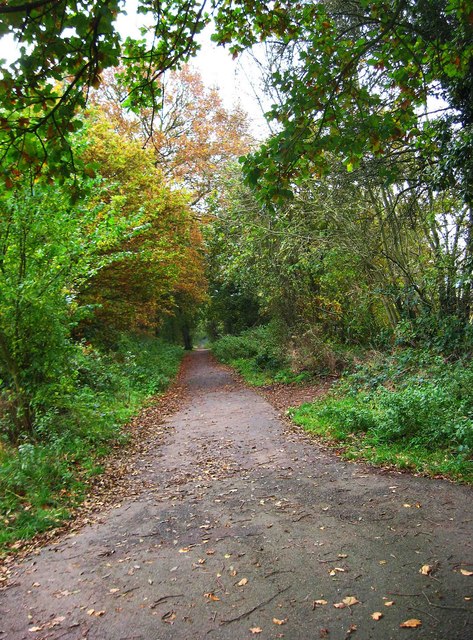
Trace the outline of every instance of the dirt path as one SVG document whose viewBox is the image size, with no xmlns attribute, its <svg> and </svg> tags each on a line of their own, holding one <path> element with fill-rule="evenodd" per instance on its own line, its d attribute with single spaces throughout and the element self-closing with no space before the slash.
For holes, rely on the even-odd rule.
<svg viewBox="0 0 473 640">
<path fill-rule="evenodd" d="M 471 538 L 473 509 L 471 489 L 444 482 L 373 471 L 360 465 L 343 463 L 321 451 L 302 434 L 289 431 L 266 400 L 237 383 L 228 372 L 214 364 L 206 351 L 192 353 L 185 381 L 188 392 L 185 405 L 166 421 L 168 434 L 161 446 L 152 447 L 135 462 L 136 479 L 149 487 L 140 495 L 101 515 L 101 521 L 63 538 L 20 563 L 10 586 L 0 594 L 0 639 L 181 640 L 268 638 L 343 640 L 347 637 L 382 640 L 405 638 L 448 640 L 472 639 L 473 577 L 461 573 L 473 570 Z M 415 629 L 399 628 L 407 619 L 419 619 L 423 625 Z M 418 572 L 424 564 L 433 568 L 429 576 Z M 360 602 L 346 607 L 343 599 L 353 597 Z M 384 614 L 379 621 L 371 619 L 374 611 Z"/>
</svg>

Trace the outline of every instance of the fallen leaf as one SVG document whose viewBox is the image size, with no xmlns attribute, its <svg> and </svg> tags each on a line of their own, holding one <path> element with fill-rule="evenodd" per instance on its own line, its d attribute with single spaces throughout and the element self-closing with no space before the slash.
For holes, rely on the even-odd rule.
<svg viewBox="0 0 473 640">
<path fill-rule="evenodd" d="M 316 606 L 320 606 L 327 605 L 328 603 L 326 600 L 322 599 L 318 600 L 313 601 L 313 608 L 315 609 Z"/>
<path fill-rule="evenodd" d="M 424 565 L 423 565 L 419 571 L 422 575 L 429 575 L 432 573 L 433 567 L 430 565 L 426 565 L 428 564 Z"/>
<path fill-rule="evenodd" d="M 113 594 L 118 592 L 121 590 L 118 588 L 111 588 L 109 591 L 109 593 Z"/>
<path fill-rule="evenodd" d="M 348 557 L 348 554 L 338 554 L 337 558 L 338 557 L 340 559 L 344 559 Z"/>
<path fill-rule="evenodd" d="M 101 611 L 97 611 L 93 614 L 97 617 L 100 617 L 104 615 L 105 614 L 105 610 L 99 610 Z"/>
<path fill-rule="evenodd" d="M 375 613 L 371 614 L 371 618 L 376 621 L 380 620 L 383 616 L 384 614 L 380 612 L 373 612 Z"/>
<path fill-rule="evenodd" d="M 203 564 L 207 561 L 206 560 L 201 558 L 198 559 L 198 564 L 202 565 Z"/>
<path fill-rule="evenodd" d="M 43 628 L 43 626 L 34 626 L 28 629 L 30 630 L 28 631 L 33 632 L 37 632 L 42 630 Z"/>
<path fill-rule="evenodd" d="M 418 619 L 410 619 L 400 624 L 401 629 L 402 628 L 416 628 L 421 626 L 422 622 Z"/>
<path fill-rule="evenodd" d="M 186 553 L 190 551 L 189 547 L 186 547 L 179 549 L 179 553 Z"/>
<path fill-rule="evenodd" d="M 282 625 L 286 624 L 287 620 L 287 618 L 285 619 L 281 619 L 273 618 L 273 623 L 277 625 Z"/>
<path fill-rule="evenodd" d="M 87 615 L 91 616 L 94 615 L 95 611 L 95 609 L 90 609 L 88 610 L 87 611 Z"/>
<path fill-rule="evenodd" d="M 334 576 L 335 576 L 337 572 L 345 572 L 345 569 L 339 567 L 335 567 L 329 571 L 329 575 Z"/>
<path fill-rule="evenodd" d="M 411 504 L 405 503 L 402 505 L 406 508 L 411 508 Z"/>
<path fill-rule="evenodd" d="M 262 633 L 262 628 L 260 627 L 254 627 L 249 629 L 252 634 L 258 634 Z"/>
<path fill-rule="evenodd" d="M 352 606 L 361 602 L 355 597 L 351 596 L 344 598 L 342 602 L 347 606 Z"/>
<path fill-rule="evenodd" d="M 387 562 L 386 560 L 380 560 L 379 563 L 380 565 L 384 565 L 388 563 Z"/>
<path fill-rule="evenodd" d="M 351 635 L 349 634 L 356 632 L 357 628 L 357 625 L 355 624 L 351 624 L 347 632 L 347 635 Z"/>
<path fill-rule="evenodd" d="M 247 578 L 243 578 L 238 582 L 238 586 L 243 587 L 241 586 L 245 586 L 248 582 L 248 580 Z"/>
<path fill-rule="evenodd" d="M 460 572 L 463 575 L 467 576 L 471 576 L 473 575 L 473 571 L 469 571 L 465 569 L 461 569 Z"/>
<path fill-rule="evenodd" d="M 346 607 L 347 605 L 345 603 L 341 602 L 339 603 L 335 603 L 333 606 L 338 609 L 341 609 Z"/>
<path fill-rule="evenodd" d="M 210 549 L 206 551 L 206 555 L 213 555 L 215 554 L 215 550 Z"/>
<path fill-rule="evenodd" d="M 387 607 L 390 607 L 394 605 L 394 601 L 388 601 L 383 604 Z"/>
<path fill-rule="evenodd" d="M 217 601 L 221 600 L 212 592 L 208 592 L 210 593 L 204 593 L 204 597 L 205 597 L 213 601 Z"/>
</svg>

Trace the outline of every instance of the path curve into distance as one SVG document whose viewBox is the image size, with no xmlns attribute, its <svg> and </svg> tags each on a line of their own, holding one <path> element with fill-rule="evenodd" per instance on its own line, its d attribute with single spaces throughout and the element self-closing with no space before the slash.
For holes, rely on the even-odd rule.
<svg viewBox="0 0 473 640">
<path fill-rule="evenodd" d="M 472 618 L 473 598 L 472 515 L 472 489 L 443 481 L 373 470 L 363 465 L 345 463 L 321 450 L 305 435 L 289 428 L 263 398 L 237 381 L 205 351 L 196 351 L 189 356 L 183 380 L 187 393 L 179 411 L 165 420 L 166 436 L 134 460 L 135 478 L 147 489 L 101 514 L 99 521 L 59 540 L 19 563 L 8 587 L 0 595 L 0 640 L 205 640 L 244 640 L 248 638 L 299 640 L 402 639 L 468 640 L 473 638 Z M 408 620 L 422 622 L 417 628 L 400 628 Z"/>
</svg>

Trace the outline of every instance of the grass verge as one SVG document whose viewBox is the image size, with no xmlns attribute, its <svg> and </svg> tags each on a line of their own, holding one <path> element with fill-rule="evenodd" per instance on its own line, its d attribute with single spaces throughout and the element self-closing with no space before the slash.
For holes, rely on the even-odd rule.
<svg viewBox="0 0 473 640">
<path fill-rule="evenodd" d="M 387 357 L 381 357 L 361 366 L 354 372 L 345 375 L 340 382 L 327 396 L 315 402 L 290 410 L 291 418 L 309 432 L 316 434 L 326 442 L 339 448 L 343 457 L 349 459 L 362 459 L 377 465 L 394 467 L 433 476 L 441 476 L 465 483 L 473 483 L 473 364 L 469 361 L 446 362 L 440 357 L 425 351 L 405 350 Z"/>
<path fill-rule="evenodd" d="M 24 541 L 64 522 L 72 511 L 85 497 L 90 479 L 102 472 L 101 460 L 114 448 L 123 446 L 127 440 L 123 427 L 139 410 L 147 398 L 163 392 L 177 373 L 184 351 L 179 347 L 144 337 L 123 336 L 116 351 L 104 353 L 87 346 L 78 355 L 75 365 L 78 371 L 75 390 L 53 410 L 44 413 L 37 420 L 35 438 L 16 447 L 0 441 L 0 556 L 6 554 L 18 540 Z"/>
</svg>

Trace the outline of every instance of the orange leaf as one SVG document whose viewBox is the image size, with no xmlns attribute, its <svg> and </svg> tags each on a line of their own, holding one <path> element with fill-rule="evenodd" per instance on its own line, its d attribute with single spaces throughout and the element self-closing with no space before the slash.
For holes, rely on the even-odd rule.
<svg viewBox="0 0 473 640">
<path fill-rule="evenodd" d="M 418 619 L 410 619 L 400 624 L 401 629 L 402 628 L 416 628 L 421 626 L 422 622 Z"/>
<path fill-rule="evenodd" d="M 213 601 L 217 601 L 221 600 L 212 592 L 208 592 L 210 593 L 205 593 L 204 596 L 205 597 Z"/>
</svg>

